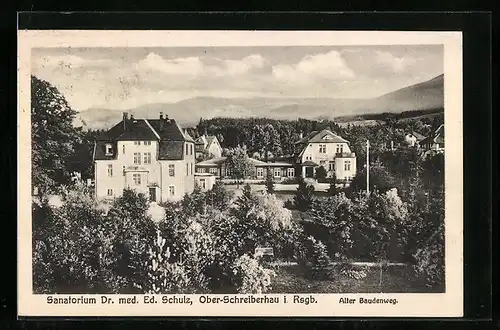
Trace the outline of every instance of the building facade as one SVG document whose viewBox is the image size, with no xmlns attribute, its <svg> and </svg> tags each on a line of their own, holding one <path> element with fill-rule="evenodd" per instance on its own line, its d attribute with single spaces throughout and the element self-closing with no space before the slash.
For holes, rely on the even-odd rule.
<svg viewBox="0 0 500 330">
<path fill-rule="evenodd" d="M 206 135 L 201 135 L 196 141 L 196 160 L 204 157 L 211 158 L 217 158 L 222 156 L 222 148 L 216 136 Z"/>
<path fill-rule="evenodd" d="M 247 158 L 251 164 L 252 170 L 246 175 L 246 179 L 264 180 L 267 176 L 267 172 L 271 172 L 274 180 L 279 182 L 285 179 L 291 179 L 300 175 L 305 178 L 315 178 L 317 169 L 321 166 L 325 169 L 328 178 L 334 176 L 339 180 L 351 180 L 356 174 L 356 156 L 351 150 L 348 141 L 336 135 L 329 130 L 313 131 L 295 144 L 296 150 L 295 157 L 269 159 L 265 162 L 252 158 Z M 218 178 L 225 179 L 230 179 L 232 176 L 232 168 L 228 165 L 226 157 L 218 157 L 196 163 L 196 173 L 209 173 Z"/>
<path fill-rule="evenodd" d="M 355 153 L 351 151 L 348 141 L 335 134 L 327 129 L 320 131 L 314 131 L 297 141 L 295 145 L 297 155 L 296 159 L 297 169 L 304 178 L 311 178 L 315 177 L 315 172 L 320 165 L 327 171 L 327 177 L 331 177 L 335 176 L 338 180 L 351 180 L 356 174 L 356 157 Z"/>
<path fill-rule="evenodd" d="M 424 158 L 430 156 L 437 154 L 444 153 L 445 143 L 444 125 L 440 125 L 432 134 L 432 135 L 424 139 L 420 142 L 420 146 L 423 151 L 422 157 Z"/>
<path fill-rule="evenodd" d="M 124 112 L 122 121 L 115 125 L 96 141 L 94 146 L 95 194 L 98 199 L 112 198 L 120 196 L 125 188 L 133 189 L 146 195 L 153 202 L 181 199 L 184 194 L 192 192 L 194 188 L 195 156 L 195 141 L 186 134 L 176 122 L 161 113 L 158 119 L 136 119 Z"/>
</svg>

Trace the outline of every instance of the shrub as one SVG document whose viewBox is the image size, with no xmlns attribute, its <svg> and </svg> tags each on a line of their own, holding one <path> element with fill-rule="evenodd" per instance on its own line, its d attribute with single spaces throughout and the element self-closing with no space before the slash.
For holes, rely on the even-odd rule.
<svg viewBox="0 0 500 330">
<path fill-rule="evenodd" d="M 234 263 L 232 268 L 233 272 L 233 285 L 237 288 L 237 292 L 243 294 L 260 294 L 268 292 L 271 288 L 271 281 L 274 276 L 276 276 L 275 272 L 260 265 L 258 259 L 249 256 L 245 254 L 237 259 Z"/>
<path fill-rule="evenodd" d="M 416 263 L 413 268 L 414 268 L 415 272 L 424 278 L 427 286 L 432 287 L 432 286 L 444 284 L 445 269 L 444 246 L 445 237 L 444 234 L 444 227 L 442 224 L 427 241 L 424 247 L 415 254 Z"/>
<path fill-rule="evenodd" d="M 315 173 L 315 177 L 318 182 L 322 183 L 327 182 L 327 173 L 326 169 L 322 166 L 320 166 L 316 169 Z"/>
</svg>

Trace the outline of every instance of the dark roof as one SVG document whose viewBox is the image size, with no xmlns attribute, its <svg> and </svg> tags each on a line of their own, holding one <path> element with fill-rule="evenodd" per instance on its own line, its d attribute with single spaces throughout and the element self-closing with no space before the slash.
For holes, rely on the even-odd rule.
<svg viewBox="0 0 500 330">
<path fill-rule="evenodd" d="M 148 121 L 153 128 L 159 135 L 162 140 L 179 141 L 186 141 L 188 140 L 184 134 L 183 134 L 182 130 L 179 126 L 174 119 L 163 120 L 159 119 L 148 119 Z M 163 126 L 161 126 L 161 121 L 163 121 Z"/>
<path fill-rule="evenodd" d="M 124 127 L 123 120 L 102 135 L 98 140 L 156 140 L 158 139 L 154 131 L 149 126 L 145 120 L 141 119 L 128 119 L 126 125 L 126 130 Z"/>
<path fill-rule="evenodd" d="M 442 125 L 437 129 L 435 130 L 434 135 L 426 138 L 421 141 L 420 144 L 422 145 L 435 143 L 444 144 L 445 140 L 444 131 L 444 125 Z"/>
<path fill-rule="evenodd" d="M 324 129 L 321 131 L 314 131 L 310 133 L 305 137 L 296 142 L 296 144 L 311 143 L 348 143 L 348 141 L 335 134 L 329 130 L 328 129 Z M 329 139 L 324 139 L 325 136 L 329 137 L 327 138 Z"/>
<path fill-rule="evenodd" d="M 117 153 L 113 152 L 113 155 L 106 155 L 106 144 L 111 144 L 113 149 L 113 151 L 116 151 L 116 143 L 112 142 L 102 141 L 96 141 L 94 152 L 94 159 L 99 160 L 110 160 L 115 159 L 114 154 L 116 154 Z"/>
<path fill-rule="evenodd" d="M 116 141 L 147 140 L 154 140 L 159 141 L 159 160 L 182 160 L 184 155 L 184 142 L 195 142 L 188 134 L 184 134 L 180 126 L 172 119 L 137 119 L 127 119 L 125 129 L 123 120 L 114 126 L 98 138 L 96 142 L 94 160 L 107 160 L 116 159 Z M 109 143 L 113 144 L 113 155 L 109 156 L 105 155 L 105 146 Z"/>
<path fill-rule="evenodd" d="M 311 132 L 299 140 L 300 141 L 295 142 L 295 144 L 299 144 L 306 143 L 315 135 L 319 132 L 317 131 L 313 131 Z"/>
<path fill-rule="evenodd" d="M 184 142 L 182 141 L 161 141 L 159 145 L 159 160 L 182 160 L 184 155 Z"/>
</svg>

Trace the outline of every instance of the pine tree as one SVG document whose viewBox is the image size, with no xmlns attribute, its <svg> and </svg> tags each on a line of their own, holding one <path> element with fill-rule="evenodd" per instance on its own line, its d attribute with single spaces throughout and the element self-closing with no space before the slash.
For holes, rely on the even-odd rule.
<svg viewBox="0 0 500 330">
<path fill-rule="evenodd" d="M 325 244 L 318 240 L 313 239 L 312 250 L 312 254 L 311 265 L 313 277 L 320 279 L 325 277 L 328 273 L 329 268 L 331 263 L 330 257 L 328 255 L 327 248 Z"/>
<path fill-rule="evenodd" d="M 314 199 L 314 190 L 315 192 L 314 186 L 308 185 L 305 181 L 303 177 L 299 176 L 298 179 L 298 187 L 295 193 L 294 199 L 294 203 L 296 208 L 301 211 L 305 211 L 309 209 L 311 204 Z"/>
<path fill-rule="evenodd" d="M 267 172 L 266 179 L 265 183 L 266 189 L 269 194 L 273 194 L 275 191 L 274 180 L 272 176 L 272 173 L 268 167 Z"/>
</svg>

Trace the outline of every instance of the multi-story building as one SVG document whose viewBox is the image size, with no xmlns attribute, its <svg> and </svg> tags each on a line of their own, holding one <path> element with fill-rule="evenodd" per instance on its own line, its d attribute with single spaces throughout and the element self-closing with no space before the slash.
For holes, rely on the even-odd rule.
<svg viewBox="0 0 500 330">
<path fill-rule="evenodd" d="M 315 170 L 320 166 L 325 168 L 328 177 L 332 177 L 335 173 L 335 177 L 340 180 L 351 180 L 356 174 L 356 156 L 351 150 L 348 141 L 335 134 L 327 129 L 320 131 L 313 131 L 295 143 L 297 156 L 295 160 L 297 165 L 297 171 L 305 178 L 313 178 L 315 175 Z"/>
<path fill-rule="evenodd" d="M 294 178 L 299 175 L 305 178 L 315 178 L 316 169 L 323 165 L 328 177 L 335 177 L 340 180 L 351 180 L 356 174 L 356 158 L 355 153 L 351 152 L 348 141 L 325 129 L 319 132 L 315 131 L 304 137 L 295 144 L 296 148 L 296 155 L 292 157 L 276 158 L 270 159 L 266 162 L 252 158 L 248 158 L 252 170 L 247 175 L 247 179 L 253 179 L 262 180 L 266 178 L 268 170 L 270 171 L 275 181 Z M 228 163 L 226 157 L 219 157 L 199 162 L 195 165 L 197 173 L 209 173 L 219 178 L 226 179 L 230 178 L 232 169 Z"/>
<path fill-rule="evenodd" d="M 432 155 L 444 153 L 445 143 L 444 125 L 442 124 L 428 137 L 424 139 L 420 142 L 420 146 L 423 150 L 423 154 L 422 157 L 426 157 Z"/>
<path fill-rule="evenodd" d="M 180 200 L 185 193 L 193 192 L 194 186 L 195 142 L 176 122 L 161 113 L 158 119 L 137 119 L 124 113 L 121 121 L 101 136 L 95 143 L 93 156 L 95 172 L 95 193 L 97 198 L 111 198 L 120 196 L 125 188 L 134 189 L 147 195 L 150 201 L 159 202 L 169 200 Z"/>
<path fill-rule="evenodd" d="M 222 153 L 222 149 L 218 140 L 216 136 L 206 135 L 201 135 L 196 141 L 196 159 L 204 158 L 205 154 L 207 158 L 216 158 L 221 157 Z"/>
</svg>

